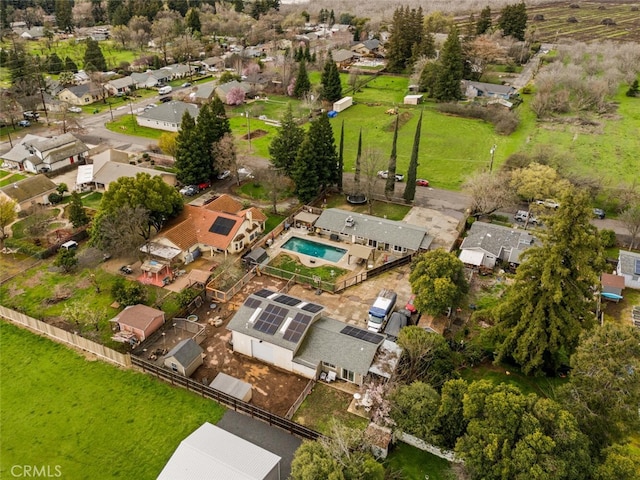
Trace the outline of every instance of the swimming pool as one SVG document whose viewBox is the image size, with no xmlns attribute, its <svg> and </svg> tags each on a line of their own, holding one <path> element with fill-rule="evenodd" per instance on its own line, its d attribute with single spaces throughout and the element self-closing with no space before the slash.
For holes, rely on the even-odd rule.
<svg viewBox="0 0 640 480">
<path fill-rule="evenodd" d="M 283 244 L 281 248 L 291 251 L 333 262 L 338 262 L 343 257 L 347 250 L 329 245 L 324 244 L 298 237 L 292 237 Z"/>
</svg>

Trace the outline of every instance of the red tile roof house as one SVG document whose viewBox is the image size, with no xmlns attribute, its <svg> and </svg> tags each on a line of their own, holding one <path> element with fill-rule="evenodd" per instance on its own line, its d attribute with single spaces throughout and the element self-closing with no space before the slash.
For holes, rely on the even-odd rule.
<svg viewBox="0 0 640 480">
<path fill-rule="evenodd" d="M 231 197 L 223 194 L 207 205 L 200 207 L 185 205 L 179 217 L 175 220 L 154 239 L 155 243 L 166 246 L 176 248 L 182 251 L 181 260 L 190 257 L 194 258 L 201 252 L 210 251 L 212 255 L 216 252 L 224 252 L 237 255 L 256 241 L 265 228 L 266 215 L 254 207 L 243 209 L 242 204 Z M 194 255 L 197 250 L 199 253 Z"/>
<path fill-rule="evenodd" d="M 117 323 L 120 330 L 119 334 L 126 333 L 130 333 L 134 335 L 139 342 L 143 341 L 150 335 L 160 328 L 165 322 L 165 313 L 161 310 L 139 304 L 132 306 L 128 306 L 114 318 L 110 321 Z M 120 335 L 126 342 L 125 335 Z M 117 341 L 118 334 L 113 338 Z"/>
</svg>

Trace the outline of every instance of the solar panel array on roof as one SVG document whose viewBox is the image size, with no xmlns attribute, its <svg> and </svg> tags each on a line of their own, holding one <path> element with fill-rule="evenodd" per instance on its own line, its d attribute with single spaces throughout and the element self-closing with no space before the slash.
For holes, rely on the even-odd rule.
<svg viewBox="0 0 640 480">
<path fill-rule="evenodd" d="M 253 328 L 269 335 L 273 335 L 277 330 L 290 310 L 271 304 L 270 303 L 260 315 Z"/>
<path fill-rule="evenodd" d="M 301 300 L 285 295 L 280 295 L 276 297 L 273 300 L 279 303 L 290 306 L 294 306 L 302 302 L 301 301 Z"/>
<path fill-rule="evenodd" d="M 323 306 L 311 303 L 309 303 L 301 307 L 301 309 L 312 313 L 316 313 L 323 309 L 324 308 Z"/>
<path fill-rule="evenodd" d="M 263 298 L 267 298 L 275 292 L 273 292 L 267 289 L 262 289 L 252 294 Z"/>
<path fill-rule="evenodd" d="M 236 222 L 236 220 L 223 217 L 218 217 L 209 229 L 209 232 L 225 236 L 229 234 Z"/>
<path fill-rule="evenodd" d="M 382 336 L 362 329 L 351 326 L 347 326 L 342 329 L 340 333 L 375 344 L 379 343 L 383 340 Z"/>
<path fill-rule="evenodd" d="M 262 301 L 255 298 L 253 298 L 249 297 L 244 303 L 244 305 L 250 308 L 255 309 L 257 308 L 261 305 Z"/>
<path fill-rule="evenodd" d="M 311 320 L 311 316 L 300 313 L 297 313 L 285 332 L 283 336 L 284 340 L 290 341 L 295 343 L 298 342 L 302 334 Z"/>
</svg>

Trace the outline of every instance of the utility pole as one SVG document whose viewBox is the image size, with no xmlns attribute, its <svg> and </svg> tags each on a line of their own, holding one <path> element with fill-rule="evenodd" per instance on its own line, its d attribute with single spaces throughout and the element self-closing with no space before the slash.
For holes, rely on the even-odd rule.
<svg viewBox="0 0 640 480">
<path fill-rule="evenodd" d="M 494 161 L 494 157 L 497 146 L 495 143 L 492 148 L 490 150 L 491 159 L 490 162 L 490 168 L 489 172 L 492 173 L 492 170 Z"/>
</svg>

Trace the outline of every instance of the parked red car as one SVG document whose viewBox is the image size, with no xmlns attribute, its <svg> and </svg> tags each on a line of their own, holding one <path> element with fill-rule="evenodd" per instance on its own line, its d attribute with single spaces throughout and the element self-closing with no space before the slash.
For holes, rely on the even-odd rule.
<svg viewBox="0 0 640 480">
<path fill-rule="evenodd" d="M 419 186 L 423 186 L 428 187 L 429 185 L 429 181 L 425 179 L 417 179 L 416 181 L 416 185 Z"/>
<path fill-rule="evenodd" d="M 412 314 L 417 312 L 417 310 L 414 305 L 415 294 L 412 294 L 407 302 L 405 306 L 405 309 L 411 312 Z"/>
<path fill-rule="evenodd" d="M 202 182 L 198 184 L 198 189 L 201 191 L 211 187 L 211 182 L 209 181 L 205 181 L 207 182 Z"/>
</svg>

